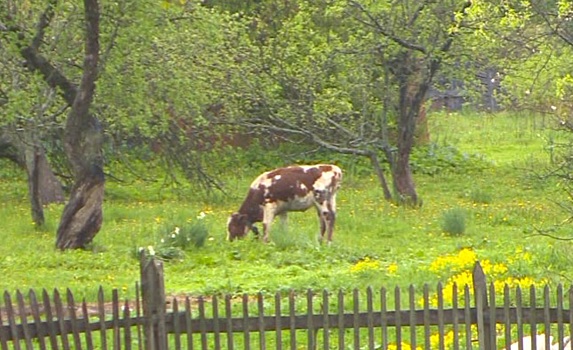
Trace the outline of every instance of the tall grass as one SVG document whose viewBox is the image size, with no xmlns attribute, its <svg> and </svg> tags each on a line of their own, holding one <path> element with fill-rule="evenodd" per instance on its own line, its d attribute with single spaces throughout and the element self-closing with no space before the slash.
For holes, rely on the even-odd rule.
<svg viewBox="0 0 573 350">
<path fill-rule="evenodd" d="M 555 243 L 552 239 L 532 234 L 536 228 L 564 220 L 553 200 L 562 195 L 550 181 L 540 181 L 528 175 L 527 164 L 534 163 L 537 169 L 548 161 L 544 140 L 550 137 L 562 137 L 550 129 L 543 128 L 548 122 L 529 116 L 436 113 L 430 116 L 430 133 L 439 153 L 442 147 L 453 147 L 463 154 L 478 156 L 469 158 L 469 165 L 460 168 L 439 163 L 449 171 L 415 172 L 415 182 L 425 205 L 418 209 L 399 207 L 385 201 L 375 177 L 360 160 L 331 156 L 346 170 L 345 179 L 339 195 L 337 224 L 332 245 L 318 244 L 318 221 L 314 211 L 290 214 L 288 228 L 282 228 L 278 219 L 271 230 L 272 244 L 263 244 L 249 236 L 243 240 L 227 243 L 225 228 L 228 215 L 238 208 L 249 184 L 261 169 L 236 169 L 224 177 L 228 195 L 197 195 L 194 186 L 181 186 L 174 195 L 159 184 L 139 181 L 128 184 L 108 181 L 104 206 L 104 224 L 91 250 L 66 252 L 55 251 L 55 232 L 62 206 L 47 207 L 47 229 L 36 231 L 30 219 L 24 174 L 8 163 L 0 163 L 0 217 L 3 223 L 0 229 L 0 290 L 67 287 L 93 301 L 98 286 L 119 289 L 122 297 L 132 296 L 140 268 L 134 253 L 139 247 L 157 246 L 165 222 L 195 222 L 202 211 L 207 235 L 200 245 L 186 250 L 182 257 L 165 262 L 167 291 L 172 294 L 237 293 L 262 291 L 351 288 L 369 285 L 378 286 L 434 284 L 445 277 L 429 271 L 429 266 L 440 257 L 458 252 L 462 247 L 472 249 L 480 259 L 502 262 L 516 255 L 516 249 L 529 252 L 533 257 L 508 272 L 556 282 L 573 277 L 569 271 L 568 242 Z M 442 213 L 450 207 L 459 207 L 468 217 L 463 235 L 445 235 L 442 228 Z M 374 261 L 375 270 L 356 273 L 365 261 Z M 433 165 L 425 158 L 413 159 L 422 167 Z"/>
</svg>

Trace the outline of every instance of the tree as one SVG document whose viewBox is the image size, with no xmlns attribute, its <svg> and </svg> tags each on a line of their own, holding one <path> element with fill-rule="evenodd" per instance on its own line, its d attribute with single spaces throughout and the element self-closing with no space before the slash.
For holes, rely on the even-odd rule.
<svg viewBox="0 0 573 350">
<path fill-rule="evenodd" d="M 416 122 L 423 111 L 426 94 L 444 60 L 456 54 L 451 49 L 460 34 L 460 28 L 471 2 L 465 1 L 429 2 L 425 1 L 389 2 L 332 1 L 327 4 L 301 0 L 289 2 L 265 2 L 266 8 L 260 8 L 253 22 L 252 37 L 255 51 L 242 51 L 243 63 L 231 68 L 235 75 L 234 84 L 227 84 L 228 102 L 236 107 L 237 122 L 245 127 L 313 144 L 337 152 L 367 157 L 378 175 L 386 198 L 413 205 L 422 203 L 415 189 L 409 158 L 414 143 Z M 390 165 L 394 195 L 388 187 L 379 159 L 381 154 Z"/>
</svg>

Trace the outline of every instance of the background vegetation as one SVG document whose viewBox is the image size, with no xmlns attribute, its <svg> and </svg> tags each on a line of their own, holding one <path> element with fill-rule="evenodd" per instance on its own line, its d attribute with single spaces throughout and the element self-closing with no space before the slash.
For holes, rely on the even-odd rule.
<svg viewBox="0 0 573 350">
<path fill-rule="evenodd" d="M 560 209 L 559 200 L 565 196 L 557 181 L 536 176 L 535 172 L 551 164 L 547 140 L 564 140 L 568 134 L 552 129 L 550 119 L 531 115 L 464 113 L 435 113 L 430 116 L 431 143 L 417 148 L 413 161 L 424 204 L 416 209 L 396 205 L 384 200 L 374 174 L 364 160 L 324 153 L 319 158 L 295 159 L 299 161 L 334 161 L 345 169 L 345 177 L 339 198 L 339 215 L 333 245 L 325 246 L 317 243 L 318 223 L 313 212 L 292 214 L 288 229 L 281 228 L 279 222 L 272 228 L 272 244 L 264 244 L 251 238 L 231 243 L 226 241 L 225 224 L 229 214 L 237 209 L 249 183 L 260 170 L 261 164 L 243 162 L 239 171 L 231 166 L 237 157 L 249 158 L 261 153 L 256 147 L 238 153 L 224 152 L 219 155 L 219 166 L 229 163 L 222 180 L 228 193 L 206 193 L 194 184 L 181 184 L 178 188 L 168 187 L 161 181 L 144 181 L 136 176 L 108 182 L 104 211 L 106 219 L 101 232 L 88 250 L 56 251 L 53 247 L 54 230 L 62 205 L 52 205 L 47 208 L 47 225 L 38 231 L 30 221 L 25 182 L 20 171 L 9 163 L 4 163 L 0 175 L 0 215 L 3 219 L 0 252 L 0 290 L 67 287 L 93 300 L 98 286 L 119 288 L 122 297 L 132 296 L 139 271 L 137 250 L 151 246 L 158 256 L 166 247 L 181 248 L 181 243 L 170 243 L 169 238 L 179 226 L 179 234 L 204 227 L 208 234 L 203 244 L 191 244 L 165 255 L 166 289 L 171 294 L 253 293 L 261 291 L 302 290 L 309 288 L 348 289 L 364 286 L 404 286 L 456 282 L 465 283 L 463 276 L 477 258 L 481 260 L 492 280 L 527 286 L 531 283 L 570 284 L 570 243 L 540 235 L 538 229 L 547 229 L 567 218 L 567 214 Z M 466 220 L 463 233 L 449 234 L 443 231 L 443 216 L 454 207 L 463 210 Z M 296 160 L 287 158 L 288 149 L 267 150 L 264 156 L 270 167 Z"/>
</svg>

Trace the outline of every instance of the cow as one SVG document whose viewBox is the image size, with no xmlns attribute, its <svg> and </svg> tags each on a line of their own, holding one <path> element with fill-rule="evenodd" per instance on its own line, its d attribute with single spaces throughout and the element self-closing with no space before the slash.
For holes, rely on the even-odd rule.
<svg viewBox="0 0 573 350">
<path fill-rule="evenodd" d="M 265 172 L 257 177 L 251 184 L 248 193 L 239 210 L 230 216 L 227 224 L 229 241 L 246 236 L 251 229 L 257 237 L 259 234 L 258 230 L 253 224 L 262 221 L 263 229 L 263 242 L 269 242 L 269 230 L 273 220 L 277 215 L 285 222 L 289 211 L 304 211 L 315 206 L 320 222 L 320 233 L 321 241 L 326 237 L 329 243 L 332 241 L 336 214 L 336 195 L 342 181 L 342 171 L 338 166 L 330 164 L 318 164 L 316 165 L 294 165 Z"/>
</svg>

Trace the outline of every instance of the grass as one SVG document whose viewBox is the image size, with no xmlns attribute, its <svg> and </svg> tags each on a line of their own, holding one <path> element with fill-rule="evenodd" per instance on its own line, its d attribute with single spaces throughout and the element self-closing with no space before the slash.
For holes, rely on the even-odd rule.
<svg viewBox="0 0 573 350">
<path fill-rule="evenodd" d="M 347 170 L 338 201 L 337 226 L 332 246 L 320 245 L 317 240 L 318 222 L 313 212 L 291 214 L 287 228 L 282 227 L 277 219 L 272 230 L 273 244 L 263 244 L 250 238 L 230 243 L 226 241 L 225 225 L 228 215 L 238 208 L 249 184 L 258 171 L 247 167 L 230 172 L 224 180 L 229 192 L 228 196 L 196 194 L 192 188 L 182 188 L 175 192 L 163 187 L 162 183 L 134 182 L 127 185 L 108 180 L 102 231 L 96 236 L 91 251 L 55 251 L 55 232 L 62 206 L 51 206 L 46 209 L 47 227 L 37 231 L 31 223 L 24 174 L 7 163 L 0 164 L 0 217 L 3 223 L 0 229 L 0 274 L 0 290 L 68 288 L 89 300 L 95 300 L 98 287 L 117 288 L 122 298 L 133 296 L 139 270 L 136 251 L 141 247 L 158 246 L 165 226 L 181 226 L 201 220 L 209 234 L 202 247 L 191 246 L 182 257 L 165 262 L 166 288 L 169 294 L 253 293 L 263 291 L 351 288 L 434 284 L 454 277 L 433 272 L 429 267 L 444 256 L 454 256 L 465 248 L 471 249 L 479 259 L 508 265 L 506 276 L 525 277 L 551 283 L 570 283 L 573 276 L 569 274 L 571 244 L 536 235 L 535 228 L 549 226 L 566 218 L 553 201 L 564 196 L 554 183 L 533 178 L 528 169 L 545 167 L 549 160 L 545 140 L 563 137 L 550 128 L 548 120 L 532 116 L 435 113 L 429 117 L 432 140 L 439 146 L 451 146 L 480 160 L 478 166 L 459 169 L 451 167 L 429 173 L 417 172 L 414 178 L 424 205 L 418 209 L 398 207 L 385 201 L 374 175 L 352 161 L 347 165 L 341 164 Z M 442 230 L 442 213 L 457 207 L 466 214 L 464 234 L 450 235 Z M 527 252 L 527 259 L 512 259 Z M 201 212 L 206 217 L 197 219 Z"/>
</svg>

